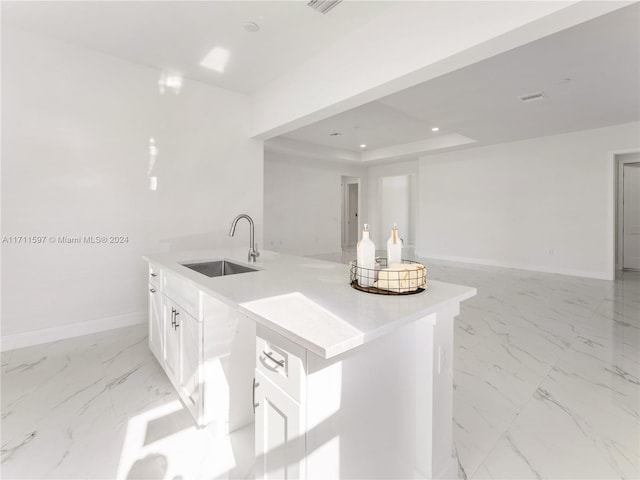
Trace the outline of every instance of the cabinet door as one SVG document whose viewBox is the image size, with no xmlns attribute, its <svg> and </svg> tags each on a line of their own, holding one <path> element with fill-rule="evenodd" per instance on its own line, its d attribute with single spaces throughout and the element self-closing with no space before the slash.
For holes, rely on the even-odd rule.
<svg viewBox="0 0 640 480">
<path fill-rule="evenodd" d="M 149 284 L 149 323 L 148 340 L 150 349 L 161 364 L 163 360 L 163 355 L 162 314 L 162 297 L 156 286 Z"/>
<path fill-rule="evenodd" d="M 200 393 L 202 390 L 202 384 L 200 364 L 202 345 L 202 338 L 200 332 L 202 324 L 190 315 L 181 310 L 176 320 L 176 329 L 180 330 L 181 344 L 181 365 L 180 384 L 182 392 L 189 401 L 189 407 L 195 409 L 195 416 L 198 417 L 200 412 Z"/>
<path fill-rule="evenodd" d="M 265 378 L 260 372 L 256 370 L 255 399 L 255 433 L 256 479 L 295 479 L 304 478 L 305 437 L 304 433 L 303 410 L 301 406 L 274 384 Z"/>
<path fill-rule="evenodd" d="M 180 379 L 179 375 L 180 371 L 180 329 L 175 327 L 176 315 L 179 317 L 179 313 L 177 310 L 176 305 L 165 297 L 163 304 L 163 313 L 164 351 L 164 363 L 165 371 L 175 386 L 179 385 Z"/>
</svg>

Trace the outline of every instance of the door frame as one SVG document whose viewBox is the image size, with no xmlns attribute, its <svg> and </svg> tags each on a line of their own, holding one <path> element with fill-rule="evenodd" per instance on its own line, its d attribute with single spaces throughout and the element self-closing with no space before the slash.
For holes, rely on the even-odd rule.
<svg viewBox="0 0 640 480">
<path fill-rule="evenodd" d="M 635 269 L 624 269 L 624 200 L 624 165 L 631 164 L 640 163 L 640 151 L 636 151 L 623 154 L 616 154 L 616 191 L 616 253 L 616 270 L 631 270 L 635 271 Z M 618 158 L 623 156 L 637 154 L 637 158 Z"/>
<path fill-rule="evenodd" d="M 609 243 L 609 269 L 609 280 L 615 279 L 617 271 L 621 270 L 621 252 L 620 244 L 622 240 L 619 230 L 621 229 L 621 217 L 622 211 L 619 205 L 622 194 L 622 190 L 620 186 L 621 176 L 619 175 L 621 156 L 640 153 L 640 148 L 627 149 L 611 151 L 609 155 L 610 161 L 609 167 L 610 185 L 609 208 L 610 214 Z"/>
<path fill-rule="evenodd" d="M 404 172 L 395 174 L 381 175 L 377 180 L 377 192 L 374 200 L 378 213 L 374 220 L 383 228 L 378 229 L 378 234 L 377 241 L 386 246 L 390 225 L 382 225 L 383 221 L 382 215 L 383 189 L 383 182 L 385 178 L 396 177 L 407 177 L 408 211 L 408 227 L 407 231 L 400 231 L 400 236 L 404 242 L 403 248 L 407 247 L 414 248 L 418 245 L 418 225 L 419 217 L 418 213 L 419 203 L 418 175 L 417 172 Z"/>
<path fill-rule="evenodd" d="M 357 209 L 360 213 L 362 202 L 361 181 L 359 177 L 346 176 L 342 176 L 341 195 L 341 248 L 343 249 L 349 247 L 348 242 L 348 225 L 349 203 L 349 192 L 348 185 L 357 184 L 358 186 L 358 196 L 357 200 L 358 204 Z M 358 220 L 357 231 L 360 231 L 360 215 L 358 215 Z"/>
</svg>

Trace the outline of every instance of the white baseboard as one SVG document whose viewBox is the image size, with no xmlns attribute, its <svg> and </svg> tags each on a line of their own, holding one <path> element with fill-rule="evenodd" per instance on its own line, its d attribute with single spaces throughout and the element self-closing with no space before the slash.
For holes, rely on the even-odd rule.
<svg viewBox="0 0 640 480">
<path fill-rule="evenodd" d="M 464 257 L 426 254 L 421 252 L 416 252 L 416 256 L 427 259 L 441 260 L 462 263 L 490 266 L 516 269 L 547 273 L 557 274 L 597 279 L 606 280 L 614 280 L 612 272 L 597 271 L 574 269 L 550 266 L 545 266 L 515 262 L 507 262 L 494 259 L 484 259 L 469 257 Z"/>
<path fill-rule="evenodd" d="M 30 346 L 76 337 L 147 322 L 147 312 L 135 312 L 84 322 L 77 323 L 22 333 L 9 335 L 3 335 L 0 340 L 0 351 L 7 351 Z"/>
</svg>

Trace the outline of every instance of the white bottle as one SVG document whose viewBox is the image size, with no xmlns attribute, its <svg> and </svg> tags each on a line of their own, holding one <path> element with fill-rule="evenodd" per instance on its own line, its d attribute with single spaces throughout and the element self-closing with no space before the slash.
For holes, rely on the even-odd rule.
<svg viewBox="0 0 640 480">
<path fill-rule="evenodd" d="M 391 231 L 391 235 L 387 243 L 387 266 L 402 263 L 402 245 L 401 240 L 399 236 L 397 227 L 394 223 L 393 229 Z"/>
<path fill-rule="evenodd" d="M 375 244 L 370 238 L 368 224 L 364 224 L 364 228 L 362 232 L 362 237 L 357 246 L 357 257 L 358 277 L 357 275 L 358 284 L 363 287 L 367 287 L 372 286 L 375 280 Z"/>
</svg>

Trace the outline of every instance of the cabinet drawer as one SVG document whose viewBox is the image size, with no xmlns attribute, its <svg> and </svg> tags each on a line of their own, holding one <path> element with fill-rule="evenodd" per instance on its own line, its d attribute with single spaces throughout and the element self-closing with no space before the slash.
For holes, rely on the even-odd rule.
<svg viewBox="0 0 640 480">
<path fill-rule="evenodd" d="M 153 264 L 149 263 L 149 283 L 155 287 L 157 288 L 160 287 L 161 283 L 161 269 L 157 266 Z"/>
<path fill-rule="evenodd" d="M 198 304 L 199 290 L 188 281 L 179 276 L 164 271 L 162 278 L 162 292 L 193 317 L 198 319 Z"/>
<path fill-rule="evenodd" d="M 298 402 L 302 401 L 306 362 L 306 351 L 302 347 L 267 329 L 259 328 L 256 339 L 256 369 L 287 393 Z"/>
</svg>

